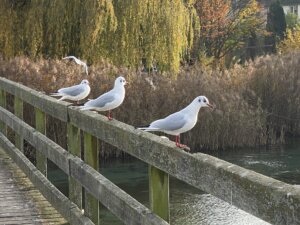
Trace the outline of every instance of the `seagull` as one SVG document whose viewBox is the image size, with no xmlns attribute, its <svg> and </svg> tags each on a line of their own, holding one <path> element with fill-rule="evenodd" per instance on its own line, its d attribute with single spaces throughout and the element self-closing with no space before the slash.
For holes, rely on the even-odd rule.
<svg viewBox="0 0 300 225">
<path fill-rule="evenodd" d="M 86 63 L 80 60 L 74 56 L 69 56 L 62 58 L 65 59 L 74 59 L 76 63 L 83 66 L 87 75 L 88 75 L 88 67 Z"/>
<path fill-rule="evenodd" d="M 180 134 L 188 131 L 192 129 L 195 125 L 197 121 L 199 111 L 201 107 L 209 107 L 212 109 L 214 108 L 209 102 L 205 96 L 198 96 L 185 108 L 162 119 L 157 120 L 153 122 L 149 125 L 145 127 L 141 127 L 137 129 L 148 131 L 160 131 L 172 135 L 176 136 L 175 142 L 177 147 L 182 148 L 187 147 L 186 145 L 180 144 Z"/>
<path fill-rule="evenodd" d="M 63 100 L 68 99 L 68 100 L 77 101 L 77 103 L 88 96 L 91 90 L 89 85 L 89 81 L 84 79 L 85 80 L 82 80 L 80 84 L 69 87 L 59 89 L 56 93 L 49 94 L 52 96 L 58 96 L 62 98 L 58 99 L 59 101 Z"/>
<path fill-rule="evenodd" d="M 125 96 L 125 87 L 124 87 L 127 83 L 124 77 L 121 76 L 117 78 L 116 79 L 114 83 L 114 88 L 108 92 L 103 94 L 97 98 L 95 99 L 91 99 L 82 106 L 81 105 L 80 110 L 89 110 L 104 111 L 108 111 L 108 115 L 107 116 L 109 120 L 112 120 L 111 110 L 116 108 L 121 105 L 124 100 Z"/>
</svg>

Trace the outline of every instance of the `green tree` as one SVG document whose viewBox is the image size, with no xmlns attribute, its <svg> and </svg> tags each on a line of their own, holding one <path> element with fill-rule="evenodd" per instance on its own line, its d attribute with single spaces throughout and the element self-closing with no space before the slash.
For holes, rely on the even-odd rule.
<svg viewBox="0 0 300 225">
<path fill-rule="evenodd" d="M 286 24 L 285 15 L 282 7 L 279 0 L 275 0 L 271 3 L 267 16 L 267 20 L 266 29 L 268 33 L 268 34 L 265 39 L 266 48 L 266 52 L 271 53 L 276 53 L 276 43 L 279 41 L 284 39 L 284 37 L 286 30 Z"/>
<path fill-rule="evenodd" d="M 188 59 L 194 42 L 194 35 L 199 29 L 199 22 L 194 5 L 196 0 L 146 0 L 142 1 L 134 0 L 74 0 L 70 1 L 56 0 L 4 0 L 0 6 L 0 52 L 5 57 L 12 57 L 16 55 L 25 54 L 34 58 L 40 56 L 48 58 L 58 58 L 71 54 L 87 60 L 91 63 L 97 63 L 102 57 L 118 65 L 125 65 L 129 67 L 139 67 L 142 61 L 146 62 L 146 67 L 150 67 L 156 63 L 160 70 L 178 71 L 181 61 Z"/>
<path fill-rule="evenodd" d="M 255 0 L 237 0 L 234 5 L 231 0 L 199 0 L 196 5 L 201 24 L 201 31 L 200 35 L 201 39 L 201 45 L 205 45 L 200 49 L 205 49 L 207 56 L 211 56 L 219 63 L 224 61 L 225 57 L 232 58 L 234 57 L 233 52 L 241 52 L 247 44 L 249 36 L 255 34 L 255 35 L 261 32 L 261 24 L 263 23 L 262 19 L 259 15 L 260 7 Z"/>
<path fill-rule="evenodd" d="M 287 13 L 285 17 L 286 21 L 286 24 L 288 29 L 292 29 L 292 30 L 296 28 L 298 26 L 300 26 L 300 21 L 297 15 L 293 13 L 289 13 L 291 12 Z"/>
</svg>

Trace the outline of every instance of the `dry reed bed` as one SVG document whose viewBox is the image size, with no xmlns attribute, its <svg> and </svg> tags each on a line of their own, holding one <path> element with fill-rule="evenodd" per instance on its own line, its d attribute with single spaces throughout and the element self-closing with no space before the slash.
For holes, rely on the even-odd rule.
<svg viewBox="0 0 300 225">
<path fill-rule="evenodd" d="M 188 104 L 198 95 L 206 95 L 211 102 L 216 105 L 216 110 L 201 109 L 199 115 L 199 122 L 193 130 L 182 135 L 182 141 L 190 146 L 194 151 L 262 145 L 268 143 L 274 143 L 278 141 L 283 141 L 286 134 L 299 136 L 300 132 L 299 118 L 300 106 L 299 102 L 300 90 L 300 53 L 291 53 L 284 56 L 270 56 L 259 58 L 255 61 L 244 66 L 237 65 L 232 69 L 225 71 L 219 71 L 197 66 L 182 68 L 176 79 L 168 77 L 175 77 L 171 74 L 150 74 L 129 70 L 125 68 L 117 68 L 104 61 L 90 67 L 89 76 L 85 75 L 79 66 L 71 62 L 56 60 L 47 60 L 41 59 L 34 61 L 24 57 L 17 57 L 8 61 L 0 60 L 0 75 L 24 84 L 32 88 L 49 93 L 63 87 L 78 83 L 83 79 L 88 79 L 91 84 L 92 91 L 89 98 L 95 98 L 112 87 L 115 77 L 121 74 L 125 76 L 130 83 L 127 87 L 126 97 L 122 106 L 113 111 L 114 118 L 134 126 L 147 124 L 156 119 L 161 118 L 180 109 Z M 54 122 L 48 127 L 51 138 L 57 140 L 61 138 L 60 144 L 65 146 L 65 129 L 57 129 L 62 125 L 58 122 Z M 118 154 L 106 147 L 102 153 L 104 155 Z M 26 113 L 25 117 L 29 117 L 33 114 Z M 33 120 L 29 118 L 25 120 Z"/>
</svg>

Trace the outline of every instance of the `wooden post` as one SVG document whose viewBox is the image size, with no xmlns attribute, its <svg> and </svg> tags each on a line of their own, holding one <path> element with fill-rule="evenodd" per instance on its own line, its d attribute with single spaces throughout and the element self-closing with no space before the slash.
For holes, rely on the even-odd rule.
<svg viewBox="0 0 300 225">
<path fill-rule="evenodd" d="M 4 108 L 6 108 L 6 92 L 2 90 L 0 90 L 0 106 Z M 4 122 L 0 121 L 0 130 L 6 137 L 7 135 L 7 127 Z"/>
<path fill-rule="evenodd" d="M 74 155 L 80 158 L 81 158 L 81 146 L 80 129 L 68 122 L 67 127 L 67 139 L 68 151 Z M 82 186 L 73 178 L 69 176 L 69 199 L 73 202 L 81 209 L 82 209 Z"/>
<path fill-rule="evenodd" d="M 97 146 L 97 139 L 93 136 L 90 134 L 85 132 L 84 135 L 84 161 L 93 168 L 98 171 L 99 167 L 99 156 Z M 85 213 L 96 225 L 99 224 L 99 204 L 97 199 L 93 197 L 90 193 L 86 192 L 85 193 Z"/>
<path fill-rule="evenodd" d="M 170 222 L 169 201 L 169 174 L 168 174 L 157 168 L 153 166 L 149 165 L 149 188 L 150 202 L 150 206 L 151 210 L 163 219 L 168 222 Z"/>
<path fill-rule="evenodd" d="M 35 118 L 36 130 L 42 133 L 42 134 L 46 134 L 46 117 L 44 112 L 37 108 L 35 108 Z M 47 178 L 47 159 L 40 151 L 36 150 L 36 166 Z"/>
<path fill-rule="evenodd" d="M 14 109 L 15 115 L 21 119 L 23 119 L 23 101 L 19 98 L 15 96 L 14 97 Z M 24 152 L 24 141 L 23 137 L 22 137 L 17 134 L 15 134 L 15 146 L 22 152 Z"/>
</svg>

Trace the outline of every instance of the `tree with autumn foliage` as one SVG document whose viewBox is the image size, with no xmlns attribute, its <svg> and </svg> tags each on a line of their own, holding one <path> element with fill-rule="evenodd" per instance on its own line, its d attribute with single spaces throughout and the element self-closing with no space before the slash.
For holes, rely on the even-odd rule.
<svg viewBox="0 0 300 225">
<path fill-rule="evenodd" d="M 300 49 L 300 27 L 298 26 L 297 26 L 293 29 L 287 29 L 286 35 L 285 39 L 278 43 L 277 47 L 277 51 L 284 54 L 289 52 L 297 50 L 299 51 Z"/>
<path fill-rule="evenodd" d="M 244 48 L 248 41 L 248 37 L 262 32 L 262 26 L 263 21 L 261 17 L 259 16 L 260 8 L 259 4 L 254 0 L 237 0 L 233 2 L 229 0 L 198 0 L 196 4 L 196 9 L 197 9 L 201 24 L 200 40 L 201 50 L 205 51 L 206 55 L 214 58 L 214 61 L 219 62 L 232 52 Z"/>
</svg>

